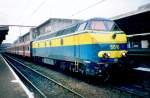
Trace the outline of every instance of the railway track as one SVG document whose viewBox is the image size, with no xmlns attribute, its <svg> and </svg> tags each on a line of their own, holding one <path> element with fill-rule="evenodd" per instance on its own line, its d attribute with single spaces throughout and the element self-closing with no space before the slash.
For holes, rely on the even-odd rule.
<svg viewBox="0 0 150 98">
<path fill-rule="evenodd" d="M 150 98 L 150 73 L 145 72 L 143 75 L 141 75 L 142 73 L 139 72 L 136 72 L 136 74 L 135 74 L 136 76 L 132 76 L 130 77 L 129 76 L 126 79 L 132 79 L 133 78 L 134 79 L 136 77 L 137 79 L 135 79 L 134 81 L 132 80 L 130 82 L 129 81 L 127 83 L 118 83 L 118 82 L 112 85 L 113 86 L 113 88 L 118 89 L 119 91 L 126 92 L 136 96 L 135 95 L 141 98 Z M 147 74 L 149 74 L 148 76 Z M 139 76 L 140 74 L 141 76 Z M 138 78 L 137 78 L 138 75 Z M 146 76 L 145 75 L 146 75 Z M 144 77 L 144 78 L 143 78 Z M 118 84 L 117 83 L 118 83 Z"/>
<path fill-rule="evenodd" d="M 27 81 L 31 84 L 33 88 L 37 90 L 35 91 L 38 92 L 40 96 L 39 98 L 59 98 L 57 97 L 62 98 L 83 98 L 85 97 L 80 94 L 74 91 L 73 90 L 66 87 L 60 83 L 50 78 L 35 70 L 30 68 L 30 67 L 27 66 L 23 63 L 7 55 L 6 57 L 6 55 L 2 57 L 4 57 L 4 58 L 13 68 L 14 69 Z"/>
<path fill-rule="evenodd" d="M 126 92 L 132 94 L 141 98 L 150 98 L 150 90 L 144 89 L 146 88 L 141 87 L 141 85 L 127 85 L 123 86 L 114 86 L 114 88 L 120 90 L 118 91 Z"/>
<path fill-rule="evenodd" d="M 131 83 L 127 84 L 129 83 L 124 84 L 123 82 L 123 84 L 119 83 L 119 85 L 115 84 L 108 83 L 108 87 L 107 84 L 106 85 L 108 88 L 109 86 L 113 89 L 116 89 L 122 92 L 125 92 L 130 94 L 134 96 L 136 96 L 140 98 L 150 98 L 150 86 L 145 86 L 146 84 L 149 85 L 150 83 L 150 81 L 143 81 L 145 82 L 137 83 L 133 83 L 129 84 Z M 23 63 L 23 61 L 22 60 L 18 60 L 18 59 L 16 60 L 21 62 L 19 63 Z M 82 94 L 81 96 L 76 96 L 79 97 L 83 98 Z M 65 98 L 67 98 L 66 96 Z"/>
</svg>

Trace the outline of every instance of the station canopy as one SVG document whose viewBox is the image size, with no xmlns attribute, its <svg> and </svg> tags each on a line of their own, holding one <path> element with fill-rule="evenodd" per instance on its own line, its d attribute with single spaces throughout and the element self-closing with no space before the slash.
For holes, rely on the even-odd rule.
<svg viewBox="0 0 150 98">
<path fill-rule="evenodd" d="M 5 41 L 5 36 L 7 35 L 9 30 L 8 26 L 0 26 L 0 45 L 4 39 Z"/>
<path fill-rule="evenodd" d="M 150 33 L 150 26 L 149 28 L 150 24 L 150 4 L 149 4 L 139 7 L 136 11 L 128 12 L 130 13 L 125 13 L 125 14 L 114 17 L 111 19 L 114 20 L 119 26 L 119 27 L 129 35 L 134 34 L 146 33 Z"/>
</svg>

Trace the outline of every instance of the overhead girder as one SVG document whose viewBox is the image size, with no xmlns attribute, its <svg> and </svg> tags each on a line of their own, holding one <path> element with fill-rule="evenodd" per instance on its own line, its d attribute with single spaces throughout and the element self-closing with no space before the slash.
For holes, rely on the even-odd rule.
<svg viewBox="0 0 150 98">
<path fill-rule="evenodd" d="M 128 34 L 134 34 L 143 33 L 150 32 L 150 11 L 146 11 L 148 12 L 145 12 L 129 16 L 114 20 L 119 26 L 120 28 Z"/>
</svg>

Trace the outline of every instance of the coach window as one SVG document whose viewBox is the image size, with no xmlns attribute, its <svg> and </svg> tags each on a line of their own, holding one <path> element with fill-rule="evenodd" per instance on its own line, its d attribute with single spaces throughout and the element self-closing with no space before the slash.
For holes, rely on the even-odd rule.
<svg viewBox="0 0 150 98">
<path fill-rule="evenodd" d="M 78 31 L 83 31 L 85 28 L 87 23 L 86 22 L 81 24 L 80 25 L 78 29 Z"/>
<path fill-rule="evenodd" d="M 28 46 L 28 50 L 30 50 L 30 46 Z"/>
</svg>

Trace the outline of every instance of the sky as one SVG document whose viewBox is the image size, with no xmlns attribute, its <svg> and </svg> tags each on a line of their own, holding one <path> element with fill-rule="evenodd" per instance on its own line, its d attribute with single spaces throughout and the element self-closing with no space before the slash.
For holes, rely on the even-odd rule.
<svg viewBox="0 0 150 98">
<path fill-rule="evenodd" d="M 79 19 L 84 19 L 84 20 L 95 17 L 100 17 L 109 18 L 126 13 L 132 11 L 136 10 L 139 6 L 149 3 L 150 3 L 150 0 L 0 0 L 0 25 L 7 25 L 11 24 L 16 25 L 30 25 L 35 26 L 39 25 L 45 21 L 50 18 L 60 18 Z M 31 28 L 17 27 L 9 27 L 9 31 L 5 41 L 2 43 L 12 43 L 20 36 L 26 33 Z"/>
</svg>

